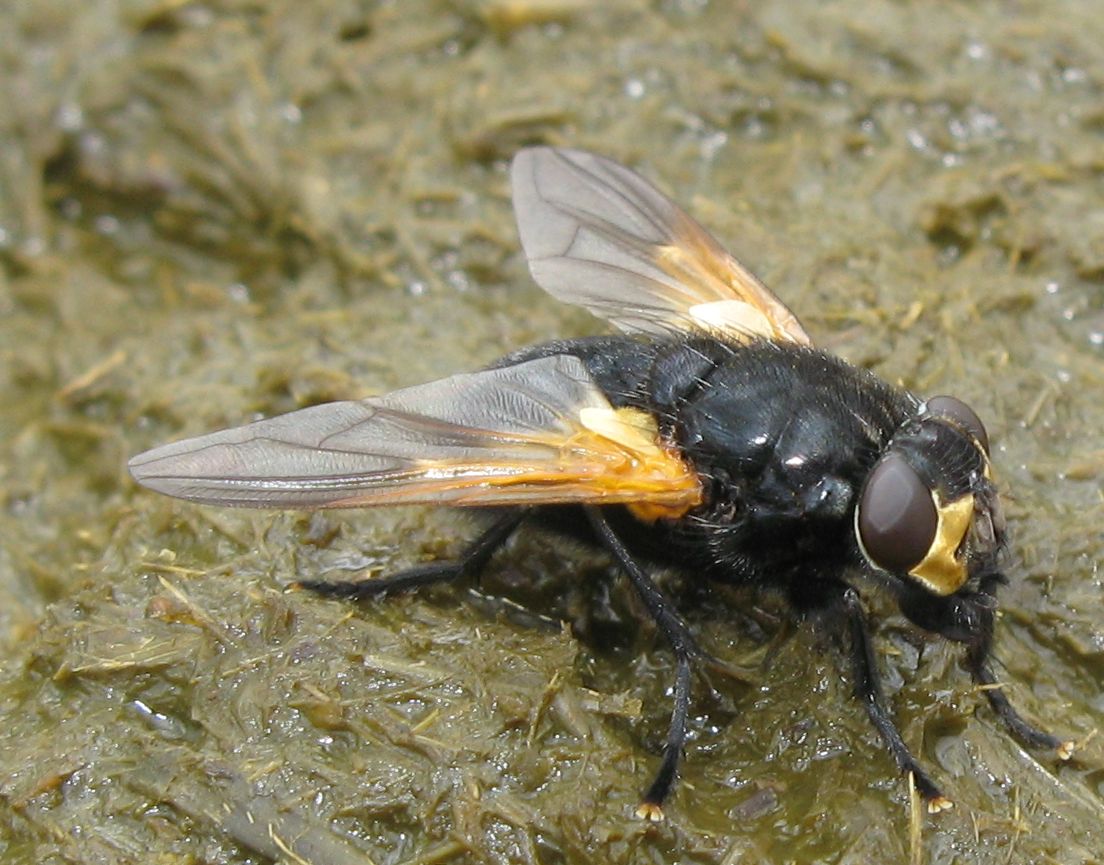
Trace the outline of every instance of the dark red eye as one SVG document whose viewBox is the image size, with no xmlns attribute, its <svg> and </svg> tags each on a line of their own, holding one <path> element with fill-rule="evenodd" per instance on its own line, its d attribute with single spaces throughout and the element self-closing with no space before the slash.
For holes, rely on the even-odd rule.
<svg viewBox="0 0 1104 865">
<path fill-rule="evenodd" d="M 891 572 L 906 572 L 925 558 L 935 539 L 937 524 L 937 513 L 931 493 L 908 463 L 900 455 L 890 454 L 877 464 L 868 478 L 858 506 L 857 525 L 860 541 L 868 557 L 878 567 Z"/>
<path fill-rule="evenodd" d="M 942 395 L 934 397 L 926 401 L 925 406 L 926 411 L 929 415 L 947 418 L 971 434 L 979 443 L 987 455 L 989 454 L 989 442 L 986 429 L 977 414 L 966 404 L 954 397 Z"/>
</svg>

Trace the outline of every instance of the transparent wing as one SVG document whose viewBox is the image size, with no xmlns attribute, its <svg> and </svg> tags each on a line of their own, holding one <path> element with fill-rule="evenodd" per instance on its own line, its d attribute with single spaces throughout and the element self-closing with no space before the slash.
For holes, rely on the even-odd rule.
<svg viewBox="0 0 1104 865">
<path fill-rule="evenodd" d="M 582 151 L 540 147 L 519 151 L 512 164 L 513 201 L 520 236 L 534 280 L 557 299 L 582 306 L 626 332 L 658 334 L 690 330 L 717 332 L 742 342 L 756 337 L 809 345 L 809 337 L 791 311 L 719 245 L 705 229 L 639 175 L 616 162 Z"/>
<path fill-rule="evenodd" d="M 358 507 L 421 503 L 464 505 L 517 505 L 563 503 L 632 504 L 647 516 L 681 515 L 701 499 L 700 480 L 678 454 L 660 444 L 654 418 L 634 409 L 613 409 L 576 357 L 560 355 L 497 369 L 455 376 L 370 399 L 325 404 L 243 426 L 158 447 L 130 460 L 130 472 L 140 484 L 169 495 L 209 504 L 282 508 Z"/>
</svg>

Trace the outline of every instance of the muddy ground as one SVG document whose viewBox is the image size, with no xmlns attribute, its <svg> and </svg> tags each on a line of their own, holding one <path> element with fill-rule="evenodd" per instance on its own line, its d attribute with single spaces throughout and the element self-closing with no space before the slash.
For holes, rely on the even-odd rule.
<svg viewBox="0 0 1104 865">
<path fill-rule="evenodd" d="M 1104 745 L 1091 739 L 1068 766 L 1010 740 L 960 668 L 954 648 L 920 636 L 869 589 L 893 708 L 904 733 L 957 805 L 910 827 L 908 790 L 855 701 L 833 635 L 789 626 L 777 602 L 682 585 L 684 607 L 702 644 L 749 675 L 696 688 L 691 741 L 666 823 L 653 827 L 631 816 L 665 736 L 672 661 L 603 557 L 530 532 L 509 545 L 480 585 L 445 588 L 357 609 L 283 590 L 295 578 L 362 576 L 457 553 L 475 527 L 463 515 L 434 509 L 271 515 L 173 503 L 137 488 L 125 473 L 126 457 L 162 441 L 330 399 L 359 397 L 478 366 L 522 344 L 601 331 L 601 323 L 546 296 L 528 279 L 509 212 L 506 164 L 517 147 L 541 142 L 590 148 L 634 165 L 681 201 L 794 308 L 818 343 L 921 393 L 952 392 L 972 403 L 988 424 L 1015 542 L 997 635 L 998 674 L 1027 717 L 1080 741 L 1104 722 L 1104 570 L 1104 53 L 1104 20 L 1096 3 L 777 2 L 490 0 L 383 2 L 8 2 L 0 3 L 0 731 L 0 858 L 9 863 L 895 862 L 1078 863 L 1104 859 Z"/>
</svg>

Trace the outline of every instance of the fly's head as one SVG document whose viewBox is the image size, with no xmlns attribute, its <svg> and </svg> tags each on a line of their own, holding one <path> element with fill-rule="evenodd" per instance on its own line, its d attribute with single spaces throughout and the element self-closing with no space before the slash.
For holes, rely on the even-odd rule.
<svg viewBox="0 0 1104 865">
<path fill-rule="evenodd" d="M 979 622 L 952 622 L 950 611 L 972 609 L 982 618 L 991 620 L 992 589 L 1002 578 L 996 561 L 1005 543 L 1005 521 L 990 470 L 988 436 L 979 418 L 968 406 L 953 397 L 939 396 L 922 403 L 917 413 L 898 430 L 866 478 L 855 513 L 855 530 L 860 550 L 871 567 L 891 578 L 905 614 L 919 625 L 965 642 L 977 640 L 988 627 Z"/>
</svg>

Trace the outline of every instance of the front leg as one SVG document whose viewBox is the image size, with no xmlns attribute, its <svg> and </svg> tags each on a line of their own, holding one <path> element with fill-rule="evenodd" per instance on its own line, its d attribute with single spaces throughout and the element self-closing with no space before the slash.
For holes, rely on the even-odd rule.
<svg viewBox="0 0 1104 865">
<path fill-rule="evenodd" d="M 902 771 L 913 776 L 917 790 L 927 803 L 928 813 L 936 813 L 953 807 L 951 800 L 944 796 L 928 775 L 920 766 L 904 741 L 885 704 L 865 612 L 858 594 L 852 587 L 845 587 L 840 598 L 840 604 L 848 622 L 851 640 L 851 661 L 856 695 L 862 702 L 870 719 Z"/>
<path fill-rule="evenodd" d="M 967 665 L 972 677 L 984 692 L 993 710 L 1011 732 L 1023 743 L 1031 747 L 1053 750 L 1061 761 L 1068 761 L 1073 755 L 1076 745 L 1072 740 L 1063 740 L 1034 726 L 1024 719 L 1010 702 L 1003 690 L 1003 686 L 996 678 L 986 661 L 986 654 L 980 650 L 970 649 L 967 654 Z"/>
<path fill-rule="evenodd" d="M 907 618 L 920 627 L 966 646 L 966 666 L 974 681 L 984 693 L 995 713 L 1015 737 L 1028 746 L 1053 750 L 1062 761 L 1070 759 L 1075 747 L 1072 741 L 1061 739 L 1034 726 L 1024 719 L 1012 705 L 989 665 L 996 608 L 995 587 L 1004 579 L 998 574 L 990 574 L 977 592 L 961 592 L 946 598 L 934 597 L 912 586 L 903 589 L 899 598 L 900 608 Z"/>
<path fill-rule="evenodd" d="M 1011 703 L 990 667 L 988 661 L 992 643 L 992 611 L 978 639 L 967 642 L 966 665 L 974 681 L 984 692 L 993 710 L 1013 735 L 1029 747 L 1053 750 L 1061 761 L 1067 761 L 1072 757 L 1076 744 L 1070 740 L 1063 740 L 1033 725 L 1024 719 Z"/>
</svg>

